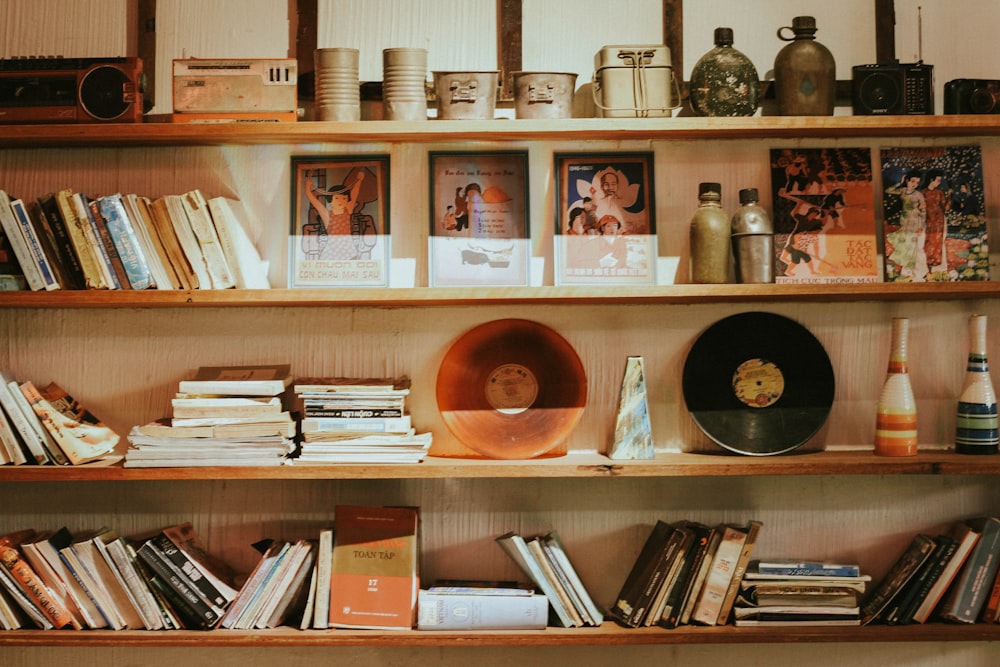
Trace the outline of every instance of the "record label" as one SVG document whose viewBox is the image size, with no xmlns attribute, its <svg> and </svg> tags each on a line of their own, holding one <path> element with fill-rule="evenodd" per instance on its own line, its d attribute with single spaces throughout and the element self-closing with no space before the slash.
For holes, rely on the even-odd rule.
<svg viewBox="0 0 1000 667">
<path fill-rule="evenodd" d="M 587 387 L 586 376 L 581 362 L 572 346 L 554 330 L 536 322 L 520 319 L 505 319 L 485 323 L 465 332 L 450 348 L 442 361 L 437 378 L 437 402 L 443 420 L 451 433 L 465 446 L 477 453 L 491 458 L 512 459 L 534 458 L 551 452 L 567 438 L 581 418 L 586 401 Z"/>
<path fill-rule="evenodd" d="M 834 393 L 834 376 L 831 363 L 822 345 L 805 327 L 786 317 L 766 312 L 748 312 L 724 318 L 703 331 L 689 351 L 683 370 L 682 387 L 686 405 L 698 427 L 714 442 L 733 452 L 750 455 L 770 455 L 788 452 L 808 442 L 824 425 L 831 409 Z"/>
</svg>

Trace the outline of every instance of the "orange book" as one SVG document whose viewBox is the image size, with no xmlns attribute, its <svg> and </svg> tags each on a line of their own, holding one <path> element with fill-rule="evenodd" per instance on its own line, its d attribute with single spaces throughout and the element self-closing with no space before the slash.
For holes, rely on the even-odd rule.
<svg viewBox="0 0 1000 667">
<path fill-rule="evenodd" d="M 376 629 L 410 629 L 414 626 L 417 595 L 419 591 L 417 534 L 418 514 L 416 508 L 348 506 L 337 506 L 335 510 L 335 528 L 330 583 L 330 603 L 329 622 L 332 627 Z"/>
<path fill-rule="evenodd" d="M 20 553 L 9 537 L 2 537 L 0 541 L 0 562 L 11 574 L 26 595 L 48 621 L 56 628 L 61 628 L 72 623 L 72 616 L 68 610 L 46 587 L 27 561 L 21 558 Z"/>
</svg>

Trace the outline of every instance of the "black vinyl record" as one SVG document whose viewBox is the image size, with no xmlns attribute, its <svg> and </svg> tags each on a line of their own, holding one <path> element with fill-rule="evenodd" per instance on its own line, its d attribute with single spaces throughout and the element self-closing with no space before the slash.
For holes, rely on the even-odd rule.
<svg viewBox="0 0 1000 667">
<path fill-rule="evenodd" d="M 695 342 L 687 356 L 683 370 L 682 385 L 685 402 L 697 425 L 714 442 L 733 452 L 750 455 L 770 455 L 788 452 L 809 441 L 825 423 L 832 405 L 835 385 L 832 365 L 822 345 L 805 327 L 786 317 L 766 312 L 748 312 L 724 318 L 706 329 Z"/>
</svg>

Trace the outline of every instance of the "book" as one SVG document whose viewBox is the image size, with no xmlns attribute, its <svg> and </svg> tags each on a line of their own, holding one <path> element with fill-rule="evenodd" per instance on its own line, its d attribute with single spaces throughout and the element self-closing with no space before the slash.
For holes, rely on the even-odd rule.
<svg viewBox="0 0 1000 667">
<path fill-rule="evenodd" d="M 173 604 L 189 623 L 200 629 L 209 629 L 217 624 L 224 613 L 224 609 L 203 593 L 190 575 L 197 573 L 193 566 L 186 570 L 177 564 L 176 556 L 180 551 L 161 533 L 155 537 L 145 540 L 136 551 L 137 555 L 148 567 L 159 584 L 160 590 L 171 599 Z M 204 581 L 202 576 L 198 581 Z"/>
<path fill-rule="evenodd" d="M 317 549 L 316 570 L 316 591 L 312 627 L 318 629 L 325 629 L 329 627 L 330 582 L 332 563 L 333 539 L 333 529 L 325 528 L 320 530 Z"/>
<path fill-rule="evenodd" d="M 685 566 L 685 562 L 696 535 L 694 531 L 682 522 L 671 524 L 675 530 L 679 534 L 678 545 L 674 553 L 665 564 L 666 568 L 663 579 L 656 594 L 651 602 L 641 625 L 649 627 L 658 624 L 666 611 L 669 598 L 675 598 L 679 583 L 678 578 Z"/>
<path fill-rule="evenodd" d="M 277 415 L 284 411 L 279 397 L 206 397 L 194 395 L 181 395 L 171 400 L 172 410 L 174 418 L 236 417 L 265 417 Z"/>
<path fill-rule="evenodd" d="M 78 583 L 105 622 L 106 626 L 113 630 L 122 630 L 128 626 L 122 610 L 118 608 L 114 594 L 114 587 L 109 587 L 112 576 L 103 566 L 99 570 L 101 556 L 96 553 L 96 548 L 92 541 L 107 531 L 106 527 L 84 535 L 74 536 L 71 542 L 59 548 L 59 554 L 65 565 L 67 570 Z"/>
<path fill-rule="evenodd" d="M 273 576 L 281 560 L 291 546 L 288 541 L 264 540 L 254 545 L 262 554 L 219 623 L 220 627 L 232 629 L 248 629 L 253 626 L 264 600 L 263 594 L 268 582 Z"/>
<path fill-rule="evenodd" d="M 762 526 L 761 521 L 751 520 L 746 526 L 746 535 L 740 555 L 736 562 L 732 577 L 729 582 L 729 586 L 720 608 L 717 625 L 725 625 L 728 621 L 729 616 L 740 588 L 741 582 L 746 572 Z"/>
<path fill-rule="evenodd" d="M 174 562 L 180 565 L 207 597 L 220 606 L 225 606 L 233 600 L 238 592 L 233 585 L 238 573 L 224 561 L 210 553 L 189 521 L 163 527 L 161 532 L 178 550 L 180 554 L 175 554 L 163 548 L 164 553 L 174 558 Z M 189 571 L 192 567 L 202 576 L 198 577 Z"/>
<path fill-rule="evenodd" d="M 78 615 L 81 626 L 96 629 L 107 627 L 107 623 L 88 593 L 77 578 L 73 575 L 60 553 L 61 549 L 68 547 L 73 541 L 72 535 L 65 526 L 49 534 L 43 534 L 23 545 L 25 553 L 40 574 L 45 568 L 38 563 L 43 560 L 49 570 L 53 572 L 58 580 L 62 584 L 67 607 L 74 616 Z M 50 590 L 57 590 L 53 585 Z"/>
<path fill-rule="evenodd" d="M 319 394 L 323 395 L 344 393 L 351 394 L 366 394 L 370 392 L 388 395 L 405 395 L 409 393 L 410 381 L 409 377 L 392 378 L 351 377 L 332 376 L 328 377 L 299 377 L 294 380 L 293 391 L 298 394 Z"/>
<path fill-rule="evenodd" d="M 721 538 L 721 526 L 710 527 L 705 544 L 699 549 L 698 560 L 692 570 L 691 581 L 686 591 L 679 618 L 677 623 L 681 625 L 688 624 L 702 590 Z"/>
<path fill-rule="evenodd" d="M 201 244 L 192 227 L 184 202 L 184 195 L 172 194 L 162 196 L 169 222 L 173 229 L 178 243 L 196 280 L 197 289 L 212 289 L 212 278 L 209 271 L 206 258 L 203 253 Z"/>
<path fill-rule="evenodd" d="M 98 201 L 81 193 L 79 198 L 82 206 L 86 207 L 86 213 L 95 237 L 97 253 L 101 259 L 111 281 L 113 289 L 132 289 L 126 273 L 125 269 L 107 226 L 104 216 L 99 207 Z"/>
<path fill-rule="evenodd" d="M 121 569 L 118 562 L 112 555 L 108 545 L 121 538 L 112 531 L 105 531 L 92 538 L 89 542 L 93 549 L 93 572 L 112 599 L 122 618 L 126 629 L 151 629 L 144 614 L 140 601 L 136 596 L 137 589 L 133 590 L 129 584 L 128 570 Z"/>
<path fill-rule="evenodd" d="M 5 591 L 13 603 L 11 607 L 11 612 L 8 617 L 8 623 L 14 625 L 20 625 L 20 621 L 13 610 L 14 605 L 22 611 L 25 618 L 32 624 L 41 629 L 48 630 L 54 627 L 49 619 L 41 610 L 38 605 L 23 589 L 12 573 L 5 567 L 0 564 L 0 598 Z"/>
<path fill-rule="evenodd" d="M 133 193 L 126 193 L 123 198 L 123 202 L 144 249 L 158 289 L 168 290 L 181 288 L 180 281 L 157 229 L 150 210 L 150 199 Z"/>
<path fill-rule="evenodd" d="M 101 260 L 91 239 L 92 233 L 87 215 L 81 216 L 82 211 L 75 192 L 69 189 L 63 189 L 55 193 L 57 207 L 66 227 L 69 237 L 78 258 L 84 275 L 85 287 L 89 289 L 107 289 L 112 286 L 102 267 Z"/>
<path fill-rule="evenodd" d="M 292 420 L 289 412 L 281 412 L 272 417 L 262 418 L 249 418 L 256 420 L 244 423 L 191 425 L 170 425 L 171 419 L 167 418 L 135 427 L 135 432 L 154 438 L 190 439 L 197 438 L 230 439 L 278 436 L 289 438 L 296 436 L 297 424 Z"/>
<path fill-rule="evenodd" d="M 689 541 L 679 556 L 680 561 L 675 579 L 664 601 L 663 606 L 659 613 L 659 618 L 654 621 L 659 625 L 669 629 L 676 628 L 680 623 L 681 614 L 688 594 L 692 586 L 693 580 L 706 548 L 711 530 L 707 525 L 697 522 L 685 520 L 674 525 L 691 533 Z"/>
<path fill-rule="evenodd" d="M 878 258 L 871 156 L 870 148 L 852 147 L 832 147 L 822 148 L 800 147 L 771 149 L 770 156 L 774 236 L 774 273 L 776 283 L 879 283 Z"/>
<path fill-rule="evenodd" d="M 24 399 L 20 391 L 19 384 L 9 371 L 0 371 L 0 404 L 8 417 L 11 424 L 20 437 L 31 459 L 35 464 L 42 465 L 52 462 L 45 445 L 44 435 L 41 431 L 41 425 L 35 416 L 33 411 Z"/>
<path fill-rule="evenodd" d="M 38 209 L 47 229 L 52 237 L 57 256 L 57 263 L 62 266 L 63 274 L 67 281 L 65 288 L 70 289 L 86 289 L 86 279 L 81 262 L 71 237 L 69 228 L 61 213 L 55 193 L 48 193 L 36 198 Z"/>
<path fill-rule="evenodd" d="M 219 240 L 218 234 L 210 213 L 206 199 L 199 189 L 195 189 L 180 195 L 180 201 L 183 207 L 205 263 L 206 271 L 210 279 L 212 289 L 226 289 L 235 287 L 235 281 Z"/>
<path fill-rule="evenodd" d="M 886 624 L 893 625 L 909 624 L 917 608 L 933 586 L 934 582 L 940 575 L 957 548 L 959 542 L 947 535 L 938 535 L 934 537 L 936 546 L 931 555 L 907 584 L 902 592 L 889 605 L 883 615 Z"/>
<path fill-rule="evenodd" d="M 760 574 L 772 574 L 785 576 L 790 575 L 824 576 L 855 577 L 860 575 L 860 566 L 855 563 L 844 563 L 814 560 L 813 561 L 772 560 L 770 561 L 757 561 L 755 571 Z"/>
<path fill-rule="evenodd" d="M 3 405 L 2 396 L 2 392 L 0 392 L 0 444 L 5 452 L 7 461 L 16 465 L 21 465 L 28 462 L 28 457 L 22 444 L 18 430 L 11 422 Z"/>
<path fill-rule="evenodd" d="M 541 630 L 547 627 L 548 615 L 548 600 L 545 595 L 536 593 L 528 595 L 495 595 L 471 592 L 465 593 L 452 593 L 421 590 L 418 596 L 417 630 Z"/>
<path fill-rule="evenodd" d="M 223 366 L 200 366 L 192 379 L 179 381 L 178 389 L 180 393 L 249 396 L 278 396 L 291 384 L 290 364 L 271 364 L 269 365 Z"/>
<path fill-rule="evenodd" d="M 166 628 L 166 622 L 160 608 L 158 601 L 139 564 L 134 550 L 123 537 L 116 537 L 105 543 L 106 556 L 110 558 L 117 570 L 121 575 L 125 587 L 146 629 L 153 630 L 158 630 Z"/>
<path fill-rule="evenodd" d="M 721 527 L 721 537 L 707 574 L 705 582 L 691 615 L 691 622 L 707 625 L 717 625 L 722 608 L 744 546 L 748 533 L 748 529 L 740 526 L 726 525 Z"/>
<path fill-rule="evenodd" d="M 154 228 L 177 279 L 178 288 L 186 290 L 204 288 L 200 283 L 199 276 L 194 270 L 180 241 L 169 211 L 167 196 L 163 196 L 149 201 L 147 207 Z"/>
<path fill-rule="evenodd" d="M 21 539 L 10 539 L 9 536 L 0 537 L 0 565 L 8 571 L 19 586 L 55 629 L 61 628 L 71 624 L 73 619 L 68 609 L 60 598 L 51 592 L 28 561 L 21 556 L 20 545 Z"/>
<path fill-rule="evenodd" d="M 942 601 L 937 613 L 944 620 L 961 623 L 976 623 L 991 591 L 992 584 L 1000 566 L 1000 518 L 992 517 L 979 517 L 967 521 L 980 535 Z"/>
<path fill-rule="evenodd" d="M 297 610 L 299 602 L 303 600 L 303 587 L 311 570 L 315 555 L 315 544 L 310 540 L 298 540 L 292 545 L 289 555 L 283 562 L 280 570 L 275 575 L 265 594 L 266 599 L 255 622 L 254 626 L 259 629 L 278 627 Z"/>
<path fill-rule="evenodd" d="M 409 433 L 412 428 L 411 416 L 407 414 L 400 417 L 386 418 L 371 417 L 351 418 L 321 417 L 304 417 L 300 422 L 300 429 L 302 433 L 343 432 L 373 433 Z"/>
<path fill-rule="evenodd" d="M 863 625 L 868 625 L 878 619 L 894 597 L 898 595 L 903 588 L 930 556 L 936 545 L 932 537 L 924 534 L 917 534 L 910 542 L 890 568 L 886 575 L 873 589 L 861 607 L 861 619 Z"/>
<path fill-rule="evenodd" d="M 566 578 L 572 590 L 576 592 L 580 599 L 585 617 L 589 618 L 589 624 L 598 626 L 603 622 L 604 612 L 597 606 L 570 559 L 566 548 L 557 531 L 552 530 L 541 538 L 546 548 L 547 552 Z"/>
<path fill-rule="evenodd" d="M 38 268 L 43 290 L 57 290 L 62 288 L 59 278 L 54 266 L 54 258 L 47 253 L 43 240 L 36 229 L 24 201 L 20 199 L 12 198 L 7 203 L 22 233 L 33 262 Z M 0 206 L 3 206 L 3 198 L 7 195 L 0 190 Z"/>
<path fill-rule="evenodd" d="M 262 260 L 248 232 L 250 226 L 247 213 L 241 201 L 220 196 L 208 199 L 209 211 L 218 234 L 219 240 L 237 288 L 242 289 L 270 289 L 268 274 L 269 263 Z"/>
<path fill-rule="evenodd" d="M 879 151 L 883 187 L 882 194 L 885 281 L 917 282 L 989 280 L 988 231 L 981 147 L 977 144 L 910 147 L 884 147 Z"/>
<path fill-rule="evenodd" d="M 6 290 L 29 289 L 20 263 L 11 241 L 7 235 L 5 225 L 0 222 L 0 279 L 0 287 Z"/>
<path fill-rule="evenodd" d="M 31 290 L 47 290 L 37 259 L 28 242 L 11 206 L 12 199 L 6 191 L 0 189 L 0 226 L 3 230 L 5 238 L 14 254 L 18 265 L 28 285 Z"/>
<path fill-rule="evenodd" d="M 526 538 L 525 543 L 534 560 L 538 564 L 543 576 L 547 579 L 552 589 L 559 598 L 560 602 L 572 620 L 574 628 L 588 624 L 585 620 L 585 611 L 581 612 L 582 602 L 578 602 L 578 597 L 565 579 L 561 576 L 555 565 L 546 552 L 542 541 L 537 537 Z"/>
<path fill-rule="evenodd" d="M 419 588 L 418 561 L 418 510 L 411 507 L 379 507 L 340 505 L 335 508 L 335 530 L 331 566 L 329 623 L 334 627 L 385 629 L 411 629 L 415 623 L 416 603 Z"/>
<path fill-rule="evenodd" d="M 609 612 L 611 618 L 625 627 L 638 627 L 642 625 L 650 603 L 663 581 L 670 557 L 675 554 L 680 542 L 680 536 L 672 526 L 659 519 L 647 537 Z"/>
<path fill-rule="evenodd" d="M 127 281 L 132 289 L 139 290 L 154 288 L 156 285 L 145 250 L 140 242 L 138 234 L 126 210 L 120 192 L 98 198 L 96 204 L 102 217 L 109 236 L 120 260 Z"/>
<path fill-rule="evenodd" d="M 120 439 L 118 435 L 63 390 L 59 385 L 52 383 L 39 390 L 30 380 L 20 384 L 20 390 L 38 418 L 70 463 L 77 465 L 97 460 L 113 452 Z"/>
<path fill-rule="evenodd" d="M 574 619 L 558 594 L 553 583 L 546 577 L 544 572 L 529 548 L 524 537 L 513 530 L 496 538 L 496 542 L 527 577 L 547 598 L 552 612 L 550 617 L 562 627 L 574 627 Z"/>
<path fill-rule="evenodd" d="M 49 267 L 59 289 L 75 289 L 73 278 L 63 260 L 54 232 L 50 226 L 48 221 L 37 201 L 38 200 L 16 200 L 23 209 L 30 224 L 34 230 L 40 244 L 42 252 L 48 261 Z"/>
</svg>

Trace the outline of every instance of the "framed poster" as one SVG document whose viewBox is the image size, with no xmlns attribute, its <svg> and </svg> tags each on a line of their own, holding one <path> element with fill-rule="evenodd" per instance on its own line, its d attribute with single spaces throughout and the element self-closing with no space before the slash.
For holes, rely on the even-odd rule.
<svg viewBox="0 0 1000 667">
<path fill-rule="evenodd" d="M 292 156 L 291 223 L 289 270 L 289 287 L 388 287 L 389 245 L 388 189 L 389 159 L 384 155 L 360 156 Z"/>
<path fill-rule="evenodd" d="M 527 205 L 527 151 L 504 151 L 500 152 L 430 152 L 430 192 L 429 281 L 431 286 L 528 286 L 530 244 Z"/>
<path fill-rule="evenodd" d="M 654 284 L 657 249 L 655 226 L 653 180 L 653 153 L 556 154 L 556 179 L 555 280 L 557 285 L 586 284 Z"/>
</svg>

